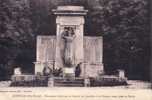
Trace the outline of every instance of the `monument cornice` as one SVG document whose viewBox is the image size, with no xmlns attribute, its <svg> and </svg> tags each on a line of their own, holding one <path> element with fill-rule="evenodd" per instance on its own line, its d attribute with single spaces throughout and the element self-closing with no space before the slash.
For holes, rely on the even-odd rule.
<svg viewBox="0 0 152 100">
<path fill-rule="evenodd" d="M 66 10 L 62 11 L 54 10 L 53 11 L 55 15 L 60 15 L 58 16 L 62 15 L 63 17 L 63 15 L 68 16 L 83 16 L 87 14 L 87 10 L 83 11 L 70 11 Z"/>
<path fill-rule="evenodd" d="M 77 16 L 75 15 L 79 16 L 77 15 L 82 16 L 83 16 L 87 14 L 88 10 L 85 10 L 84 7 L 80 6 L 60 6 L 56 9 L 51 10 L 55 13 L 53 14 L 60 16 L 60 15 L 64 16 L 62 15 L 71 16 Z"/>
</svg>

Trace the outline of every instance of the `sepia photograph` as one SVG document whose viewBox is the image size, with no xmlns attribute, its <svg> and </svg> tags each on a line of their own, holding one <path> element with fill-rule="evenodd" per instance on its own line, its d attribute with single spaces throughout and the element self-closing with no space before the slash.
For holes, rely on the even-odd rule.
<svg viewBox="0 0 152 100">
<path fill-rule="evenodd" d="M 20 88 L 29 88 L 33 89 L 44 88 L 51 89 L 60 87 L 61 88 L 69 88 L 69 87 L 81 89 L 85 88 L 112 89 L 147 89 L 151 90 L 152 86 L 150 82 L 150 56 L 151 52 L 150 47 L 150 13 L 148 0 L 0 0 L 0 88 L 9 88 L 13 89 Z"/>
</svg>

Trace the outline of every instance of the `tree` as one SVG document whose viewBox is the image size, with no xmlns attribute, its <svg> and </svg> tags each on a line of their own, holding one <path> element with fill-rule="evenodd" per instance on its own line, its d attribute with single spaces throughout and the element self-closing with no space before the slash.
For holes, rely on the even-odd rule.
<svg viewBox="0 0 152 100">
<path fill-rule="evenodd" d="M 23 49 L 24 51 L 28 49 L 29 49 L 31 45 L 30 42 L 33 41 L 33 37 L 34 37 L 31 26 L 30 13 L 29 7 L 27 2 L 23 0 L 22 1 L 10 0 L 2 0 L 1 2 L 1 6 L 0 27 L 1 27 L 0 34 L 0 51 L 1 55 L 0 59 L 1 69 L 5 70 L 5 71 L 0 73 L 12 74 L 13 69 L 15 66 L 19 66 L 18 62 L 14 60 L 17 59 L 18 55 L 23 54 Z M 5 72 L 6 70 L 8 72 Z M 26 44 L 26 48 L 25 46 Z"/>
<path fill-rule="evenodd" d="M 149 21 L 148 14 L 147 1 L 143 0 L 98 0 L 99 5 L 91 10 L 90 14 L 91 18 L 90 17 L 91 23 L 95 26 L 93 27 L 91 25 L 88 27 L 92 27 L 92 28 L 87 28 L 91 30 L 88 30 L 93 32 L 95 28 L 96 35 L 103 33 L 104 39 L 104 51 L 105 63 L 108 64 L 107 67 L 111 67 L 113 69 L 121 68 L 126 70 L 126 72 L 130 74 L 130 75 L 135 73 L 141 76 L 149 76 L 149 74 L 145 73 L 141 73 L 144 71 L 142 70 L 148 71 L 149 63 L 148 64 L 149 58 L 150 49 L 149 36 L 149 28 L 148 19 Z"/>
</svg>

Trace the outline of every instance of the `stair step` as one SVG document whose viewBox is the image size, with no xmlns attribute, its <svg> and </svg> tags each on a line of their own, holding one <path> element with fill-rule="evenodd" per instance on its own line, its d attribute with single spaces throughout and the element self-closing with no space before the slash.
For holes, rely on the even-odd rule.
<svg viewBox="0 0 152 100">
<path fill-rule="evenodd" d="M 84 85 L 84 79 L 79 78 L 70 80 L 67 80 L 63 78 L 54 78 L 54 86 L 63 87 L 83 87 Z"/>
<path fill-rule="evenodd" d="M 60 84 L 57 83 L 53 85 L 55 86 L 62 87 L 66 86 L 67 87 L 83 87 L 85 85 L 81 84 Z"/>
<path fill-rule="evenodd" d="M 67 81 L 61 80 L 63 81 L 56 81 L 55 79 L 55 82 L 66 83 L 83 83 L 83 81 Z"/>
</svg>

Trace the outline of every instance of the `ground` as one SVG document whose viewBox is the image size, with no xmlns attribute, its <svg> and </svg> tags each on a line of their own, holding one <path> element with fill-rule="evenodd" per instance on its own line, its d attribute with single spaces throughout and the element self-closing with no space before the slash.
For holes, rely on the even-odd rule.
<svg viewBox="0 0 152 100">
<path fill-rule="evenodd" d="M 151 83 L 143 81 L 137 80 L 128 80 L 128 84 L 130 85 L 124 86 L 118 86 L 106 87 L 108 90 L 108 88 L 112 88 L 125 89 L 150 89 L 151 85 L 152 87 Z M 12 81 L 1 81 L 0 83 L 0 87 L 9 87 L 9 86 L 11 82 Z M 101 86 L 101 88 L 102 88 L 102 87 Z"/>
</svg>

